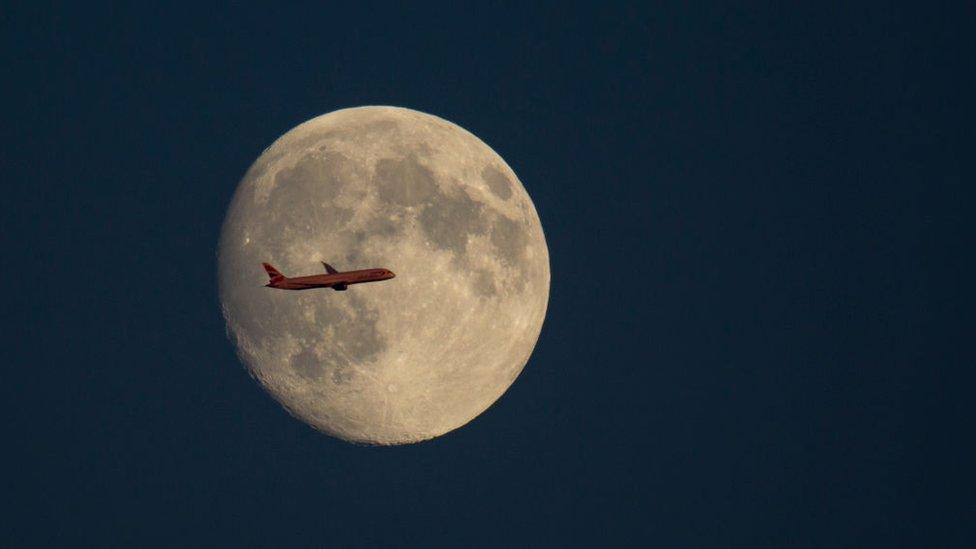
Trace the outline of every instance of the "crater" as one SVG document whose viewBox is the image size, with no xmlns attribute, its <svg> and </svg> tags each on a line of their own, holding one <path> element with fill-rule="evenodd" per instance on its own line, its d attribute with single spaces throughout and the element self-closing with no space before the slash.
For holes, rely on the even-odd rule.
<svg viewBox="0 0 976 549">
<path fill-rule="evenodd" d="M 343 366 L 337 366 L 332 369 L 331 376 L 333 383 L 338 384 L 348 384 L 355 377 L 354 372 L 347 364 Z"/>
<path fill-rule="evenodd" d="M 486 166 L 482 171 L 482 178 L 485 182 L 492 193 L 503 200 L 506 200 L 512 196 L 511 182 L 507 176 L 499 170 L 493 166 Z"/>
</svg>

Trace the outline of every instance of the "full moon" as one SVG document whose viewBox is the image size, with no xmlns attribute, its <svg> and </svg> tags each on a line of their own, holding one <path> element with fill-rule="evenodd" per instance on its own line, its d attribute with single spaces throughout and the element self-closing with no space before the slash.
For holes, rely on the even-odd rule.
<svg viewBox="0 0 976 549">
<path fill-rule="evenodd" d="M 305 122 L 280 137 L 255 161 L 237 187 L 223 224 L 218 251 L 220 299 L 229 337 L 252 376 L 291 414 L 320 431 L 351 442 L 388 445 L 410 443 L 437 437 L 470 422 L 500 397 L 520 374 L 535 347 L 547 310 L 550 280 L 548 249 L 536 208 L 515 173 L 489 146 L 459 126 L 429 114 L 395 107 L 362 107 L 336 111 Z M 289 291 L 267 288 L 262 262 L 271 263 L 287 276 L 325 274 L 320 261 L 328 262 L 340 271 L 383 267 L 397 273 L 394 279 L 352 286 L 344 293 L 326 289 Z"/>
</svg>

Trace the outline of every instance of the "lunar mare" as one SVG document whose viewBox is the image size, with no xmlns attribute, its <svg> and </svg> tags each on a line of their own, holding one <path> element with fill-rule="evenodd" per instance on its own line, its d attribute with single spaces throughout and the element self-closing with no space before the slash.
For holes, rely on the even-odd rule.
<svg viewBox="0 0 976 549">
<path fill-rule="evenodd" d="M 500 397 L 521 372 L 536 344 L 547 309 L 550 279 L 548 250 L 535 206 L 513 171 L 491 148 L 457 125 L 424 113 L 394 107 L 363 107 L 332 112 L 303 123 L 276 140 L 253 164 L 237 188 L 224 221 L 218 251 L 220 298 L 228 332 L 248 370 L 290 413 L 319 430 L 354 443 L 401 444 L 433 438 L 468 423 Z M 342 270 L 386 267 L 398 275 L 392 280 L 350 287 L 345 293 L 328 290 L 289 292 L 266 288 L 261 262 L 270 262 L 289 277 L 317 273 L 322 259 Z"/>
</svg>

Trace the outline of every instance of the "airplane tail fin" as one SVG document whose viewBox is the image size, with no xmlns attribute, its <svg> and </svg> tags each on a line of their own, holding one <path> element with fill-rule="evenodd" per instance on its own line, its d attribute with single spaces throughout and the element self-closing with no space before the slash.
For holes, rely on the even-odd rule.
<svg viewBox="0 0 976 549">
<path fill-rule="evenodd" d="M 269 263 L 262 263 L 263 266 L 269 277 L 271 282 L 276 282 L 285 278 L 285 276 Z"/>
</svg>

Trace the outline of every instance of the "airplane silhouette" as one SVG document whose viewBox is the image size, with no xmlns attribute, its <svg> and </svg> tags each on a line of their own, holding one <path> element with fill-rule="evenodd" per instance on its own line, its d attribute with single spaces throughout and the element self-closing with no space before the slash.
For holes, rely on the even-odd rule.
<svg viewBox="0 0 976 549">
<path fill-rule="evenodd" d="M 318 288 L 331 288 L 336 291 L 345 291 L 349 285 L 370 282 L 386 280 L 395 277 L 394 273 L 386 269 L 370 269 L 340 272 L 323 261 L 327 274 L 306 276 L 289 278 L 280 273 L 277 269 L 268 263 L 263 263 L 263 267 L 269 276 L 271 281 L 265 287 L 288 290 L 302 290 Z"/>
</svg>

